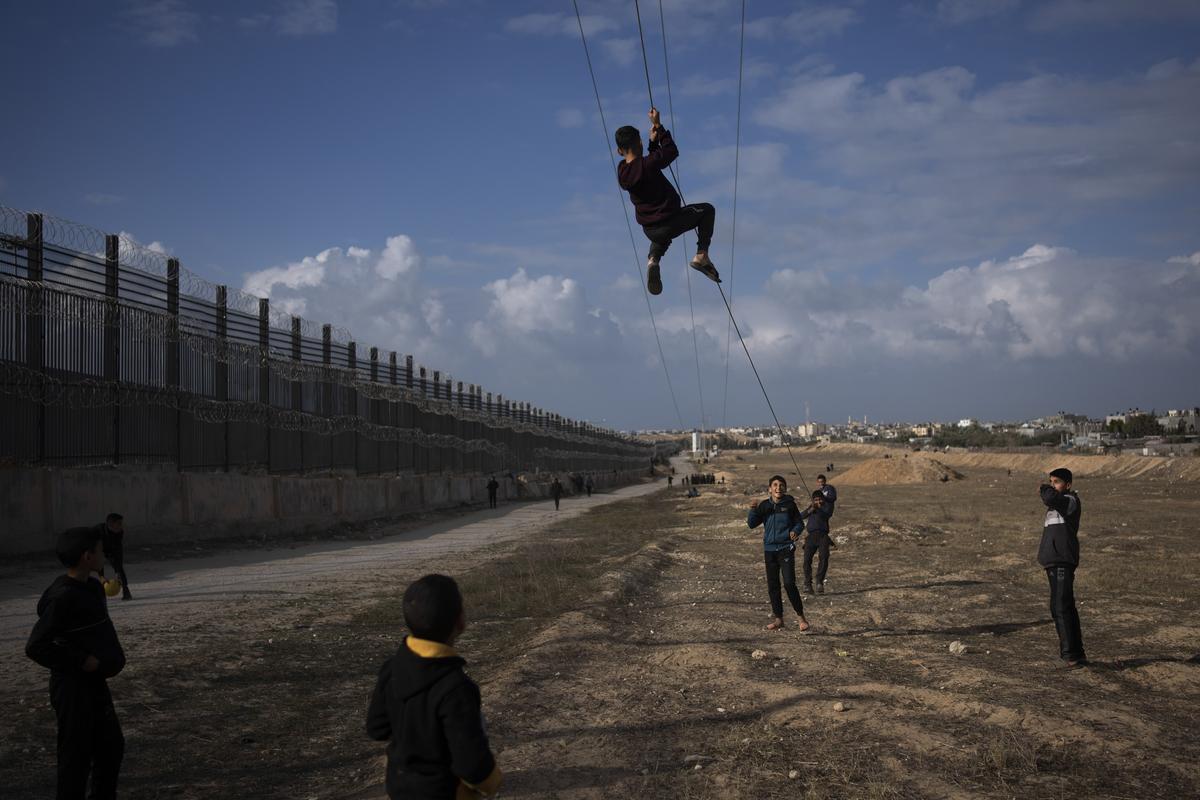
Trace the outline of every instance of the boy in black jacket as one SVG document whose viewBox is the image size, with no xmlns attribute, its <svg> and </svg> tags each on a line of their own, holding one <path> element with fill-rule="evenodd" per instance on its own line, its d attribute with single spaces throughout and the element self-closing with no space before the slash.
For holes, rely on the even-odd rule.
<svg viewBox="0 0 1200 800">
<path fill-rule="evenodd" d="M 814 554 L 819 553 L 820 557 L 816 579 L 816 593 L 823 594 L 825 579 L 828 567 L 829 552 L 831 544 L 829 521 L 832 511 L 832 507 L 821 490 L 816 490 L 811 493 L 811 504 L 799 516 L 804 521 L 807 533 L 803 551 L 804 593 L 813 594 L 812 565 Z"/>
<path fill-rule="evenodd" d="M 748 528 L 754 529 L 762 524 L 764 531 L 763 535 L 764 557 L 769 597 L 774 620 L 766 626 L 766 630 L 778 630 L 784 627 L 780 577 L 782 572 L 783 585 L 793 608 L 800 618 L 799 629 L 804 632 L 811 627 L 805 617 L 801 597 L 796 587 L 794 558 L 795 542 L 798 538 L 800 521 L 799 511 L 792 496 L 786 493 L 787 484 L 784 476 L 776 475 L 769 480 L 769 498 L 750 504 L 747 519 Z"/>
<path fill-rule="evenodd" d="M 1069 469 L 1060 468 L 1049 472 L 1049 482 L 1041 485 L 1039 491 L 1041 499 L 1047 509 L 1037 560 L 1047 573 L 1050 589 L 1050 610 L 1055 622 L 1060 644 L 1060 655 L 1069 669 L 1087 665 L 1073 591 L 1074 574 L 1079 562 L 1078 530 L 1081 513 L 1081 502 L 1072 487 L 1073 474 Z"/>
<path fill-rule="evenodd" d="M 462 598 L 454 579 L 431 573 L 410 585 L 403 596 L 404 619 L 411 633 L 403 641 L 396 654 L 382 665 L 368 709 L 366 731 L 373 740 L 388 741 L 386 787 L 390 798 L 433 800 L 490 797 L 498 790 L 502 776 L 489 747 L 483 721 L 479 688 L 463 671 L 464 661 L 451 646 L 465 628 Z"/>
<path fill-rule="evenodd" d="M 106 800 L 114 799 L 125 744 L 106 679 L 117 675 L 125 666 L 125 656 L 107 612 L 107 601 L 102 584 L 90 575 L 103 566 L 104 554 L 101 533 L 97 527 L 79 527 L 61 533 L 57 543 L 57 556 L 68 571 L 47 587 L 37 606 L 39 618 L 26 644 L 26 655 L 50 671 L 49 690 L 58 725 L 57 750 L 57 799 L 83 800 L 91 775 L 91 798 Z"/>
<path fill-rule="evenodd" d="M 618 180 L 621 188 L 627 191 L 635 208 L 635 216 L 651 243 L 647 264 L 647 288 L 650 294 L 657 295 L 662 291 L 660 261 L 673 240 L 687 231 L 697 229 L 697 254 L 689 265 L 716 283 L 721 283 L 718 271 L 709 258 L 708 252 L 715 225 L 715 208 L 706 202 L 682 206 L 679 195 L 663 173 L 679 155 L 679 151 L 669 131 L 662 126 L 658 110 L 651 107 L 649 114 L 651 124 L 649 153 L 643 157 L 641 134 L 636 127 L 624 125 L 615 132 L 617 151 L 623 160 L 618 164 Z"/>
</svg>

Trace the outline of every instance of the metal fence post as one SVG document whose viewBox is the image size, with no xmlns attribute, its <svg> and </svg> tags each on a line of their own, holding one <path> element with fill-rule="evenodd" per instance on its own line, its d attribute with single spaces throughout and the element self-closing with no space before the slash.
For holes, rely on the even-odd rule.
<svg viewBox="0 0 1200 800">
<path fill-rule="evenodd" d="M 322 356 L 323 372 L 321 406 L 321 415 L 327 417 L 332 416 L 333 406 L 332 353 L 332 327 L 329 323 L 322 325 Z M 335 436 L 327 436 L 329 451 L 329 466 L 333 467 L 335 450 L 334 446 Z"/>
<path fill-rule="evenodd" d="M 41 289 L 43 278 L 43 218 L 41 214 L 26 214 L 27 230 L 26 236 L 27 270 L 28 280 L 39 285 L 37 289 L 42 294 L 33 305 L 36 310 L 26 314 L 25 344 L 26 352 L 26 364 L 30 369 L 39 373 L 44 373 L 44 318 L 45 294 Z M 35 403 L 36 409 L 36 437 L 35 454 L 37 463 L 45 459 L 45 442 L 46 412 L 45 403 Z"/>
<path fill-rule="evenodd" d="M 268 412 L 266 416 L 265 434 L 266 446 L 266 464 L 268 472 L 272 472 L 271 453 L 271 436 L 272 426 L 269 412 L 271 403 L 270 392 L 270 378 L 269 355 L 270 338 L 269 323 L 269 300 L 263 297 L 259 302 L 259 355 L 260 361 L 258 387 L 258 401 L 268 407 Z"/>
<path fill-rule="evenodd" d="M 119 385 L 120 375 L 120 334 L 119 277 L 119 236 L 110 234 L 105 236 L 105 300 L 104 357 L 104 379 Z M 118 465 L 121 460 L 120 416 L 121 412 L 120 392 L 116 394 L 119 401 L 114 404 L 112 414 L 113 462 Z"/>
<path fill-rule="evenodd" d="M 347 365 L 351 373 L 351 386 L 357 386 L 357 343 L 352 341 L 348 343 Z M 359 467 L 359 434 L 356 426 L 353 435 L 354 444 L 353 455 L 355 475 L 360 474 Z M 350 403 L 353 415 L 357 420 L 359 416 L 358 407 L 358 393 L 356 388 L 351 388 L 350 393 Z"/>
<path fill-rule="evenodd" d="M 215 366 L 215 384 L 217 400 L 223 402 L 228 401 L 228 291 L 226 285 L 217 286 L 216 296 L 217 360 Z M 227 418 L 223 424 L 224 448 L 224 470 L 228 473 L 230 469 L 230 425 Z"/>
<path fill-rule="evenodd" d="M 176 415 L 175 457 L 178 470 L 184 470 L 182 445 L 183 439 L 182 427 L 183 415 L 178 404 L 182 397 L 181 385 L 179 301 L 180 266 L 178 259 L 170 258 L 167 262 L 167 311 L 170 317 L 166 355 L 166 385 L 175 392 L 176 402 Z"/>
<path fill-rule="evenodd" d="M 301 360 L 302 334 L 302 319 L 297 316 L 292 316 L 291 325 L 291 359 L 298 364 Z M 301 380 L 291 381 L 291 407 L 293 411 L 303 411 L 303 385 Z M 300 469 L 301 473 L 305 472 L 304 449 L 304 431 L 297 431 Z"/>
</svg>

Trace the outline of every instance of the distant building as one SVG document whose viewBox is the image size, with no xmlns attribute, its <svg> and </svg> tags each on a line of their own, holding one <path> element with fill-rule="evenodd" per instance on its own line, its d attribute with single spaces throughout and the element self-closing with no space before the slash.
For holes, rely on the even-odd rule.
<svg viewBox="0 0 1200 800">
<path fill-rule="evenodd" d="M 957 427 L 962 428 L 969 428 L 978 425 L 978 421 L 970 418 L 960 419 L 957 424 Z"/>
<path fill-rule="evenodd" d="M 1200 408 L 1178 410 L 1174 409 L 1168 411 L 1166 416 L 1158 417 L 1157 421 L 1162 427 L 1165 434 L 1196 434 L 1200 428 Z"/>
<path fill-rule="evenodd" d="M 804 438 L 813 438 L 825 434 L 829 427 L 823 423 L 808 422 L 797 426 L 797 435 Z"/>
</svg>

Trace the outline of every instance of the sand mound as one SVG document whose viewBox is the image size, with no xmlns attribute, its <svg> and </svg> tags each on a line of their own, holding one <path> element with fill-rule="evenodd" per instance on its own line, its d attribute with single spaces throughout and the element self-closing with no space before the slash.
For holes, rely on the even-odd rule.
<svg viewBox="0 0 1200 800">
<path fill-rule="evenodd" d="M 835 478 L 837 484 L 856 485 L 869 485 L 938 482 L 944 482 L 963 479 L 963 475 L 945 464 L 923 454 L 910 454 L 907 458 L 902 454 L 888 458 L 881 458 L 869 460 L 855 466 Z"/>
</svg>

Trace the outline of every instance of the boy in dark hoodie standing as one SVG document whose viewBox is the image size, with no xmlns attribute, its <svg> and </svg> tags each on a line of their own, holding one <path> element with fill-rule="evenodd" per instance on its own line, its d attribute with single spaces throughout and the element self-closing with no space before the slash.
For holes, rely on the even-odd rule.
<svg viewBox="0 0 1200 800">
<path fill-rule="evenodd" d="M 403 614 L 410 632 L 394 656 L 382 665 L 369 706 L 366 725 L 368 735 L 377 741 L 388 741 L 386 787 L 390 799 L 457 800 L 493 796 L 503 779 L 490 749 L 484 726 L 479 688 L 463 671 L 465 662 L 451 646 L 465 628 L 462 598 L 454 579 L 431 573 L 410 585 L 403 596 Z"/>
<path fill-rule="evenodd" d="M 767 631 L 784 628 L 780 578 L 782 572 L 783 584 L 793 608 L 800 618 L 799 629 L 806 632 L 810 626 L 804 614 L 802 600 L 796 586 L 794 556 L 795 542 L 799 537 L 800 513 L 792 496 L 786 494 L 787 483 L 783 476 L 775 475 L 769 480 L 769 498 L 749 505 L 747 524 L 752 530 L 762 524 L 764 530 L 763 539 L 765 567 L 773 619 L 766 627 Z"/>
<path fill-rule="evenodd" d="M 715 225 L 715 208 L 706 202 L 682 206 L 680 196 L 663 173 L 679 155 L 679 151 L 669 131 L 662 126 L 658 110 L 651 107 L 649 114 L 651 124 L 649 152 L 644 156 L 640 131 L 632 126 L 623 126 L 615 132 L 617 151 L 623 160 L 618 164 L 618 179 L 620 187 L 628 192 L 635 209 L 636 220 L 651 243 L 647 265 L 647 290 L 655 296 L 662 292 L 660 259 L 667 251 L 673 239 L 692 229 L 697 229 L 697 254 L 689 265 L 716 283 L 721 283 L 720 275 L 707 255 Z"/>
<path fill-rule="evenodd" d="M 26 645 L 27 656 L 50 670 L 49 693 L 58 724 L 57 749 L 57 799 L 83 800 L 91 777 L 91 799 L 106 800 L 114 799 L 124 750 L 124 739 L 106 680 L 122 671 L 126 659 L 107 611 L 107 599 L 101 582 L 91 575 L 104 565 L 104 553 L 101 531 L 96 527 L 78 527 L 61 533 L 56 545 L 58 559 L 68 570 L 46 589 L 37 606 L 39 618 Z"/>
<path fill-rule="evenodd" d="M 800 513 L 800 518 L 804 520 L 807 533 L 804 544 L 803 555 L 804 592 L 812 595 L 814 588 L 812 570 L 812 565 L 814 554 L 820 555 L 816 579 L 816 593 L 823 594 L 825 579 L 828 568 L 829 553 L 832 542 L 830 536 L 829 520 L 833 512 L 832 505 L 820 489 L 812 492 L 810 505 Z"/>
<path fill-rule="evenodd" d="M 1073 591 L 1074 574 L 1079 562 L 1079 549 L 1078 534 L 1081 511 L 1080 499 L 1072 488 L 1073 474 L 1068 468 L 1059 468 L 1050 472 L 1048 483 L 1041 484 L 1039 491 L 1041 500 L 1047 509 L 1037 559 L 1047 573 L 1050 590 L 1050 610 L 1055 623 L 1060 645 L 1060 655 L 1069 669 L 1086 666 L 1087 662 L 1082 641 L 1080 622 Z"/>
</svg>

